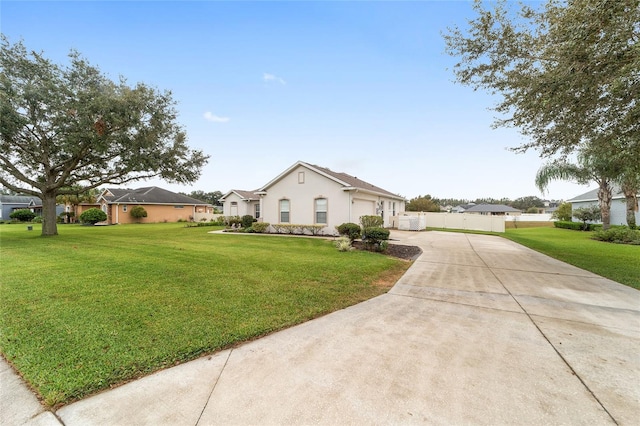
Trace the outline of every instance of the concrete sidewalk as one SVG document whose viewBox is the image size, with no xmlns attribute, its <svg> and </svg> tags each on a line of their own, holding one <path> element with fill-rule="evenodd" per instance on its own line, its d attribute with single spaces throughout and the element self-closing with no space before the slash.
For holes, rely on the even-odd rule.
<svg viewBox="0 0 640 426">
<path fill-rule="evenodd" d="M 393 232 L 391 237 L 402 243 L 421 246 L 423 254 L 388 294 L 247 344 L 187 363 L 61 408 L 55 415 L 30 404 L 32 414 L 8 415 L 5 410 L 16 411 L 17 402 L 9 403 L 3 367 L 0 424 L 128 425 L 309 424 L 637 424 L 640 414 L 640 295 L 638 291 L 555 260 L 499 237 L 435 232 Z"/>
</svg>

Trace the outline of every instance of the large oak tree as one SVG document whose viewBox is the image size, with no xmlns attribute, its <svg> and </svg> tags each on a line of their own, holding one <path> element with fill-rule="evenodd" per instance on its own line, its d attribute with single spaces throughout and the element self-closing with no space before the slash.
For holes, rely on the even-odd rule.
<svg viewBox="0 0 640 426">
<path fill-rule="evenodd" d="M 170 182 L 189 183 L 197 179 L 209 156 L 191 148 L 186 144 L 186 134 L 177 122 L 177 112 L 170 92 L 161 92 L 142 83 L 131 86 L 122 78 L 114 82 L 74 51 L 69 54 L 70 64 L 63 66 L 54 63 L 37 52 L 28 52 L 22 42 L 11 44 L 3 35 L 0 56 L 0 183 L 11 190 L 40 197 L 43 203 L 42 235 L 57 235 L 55 207 L 57 196 L 84 191 L 106 184 L 118 185 L 137 180 L 158 177 Z"/>
</svg>

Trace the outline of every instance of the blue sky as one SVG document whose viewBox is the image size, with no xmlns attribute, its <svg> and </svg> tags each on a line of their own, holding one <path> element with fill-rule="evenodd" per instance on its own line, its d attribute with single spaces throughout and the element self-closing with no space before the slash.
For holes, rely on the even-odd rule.
<svg viewBox="0 0 640 426">
<path fill-rule="evenodd" d="M 350 174 L 409 198 L 421 195 L 458 198 L 539 196 L 543 198 L 567 199 L 587 191 L 588 187 L 562 182 L 552 184 L 544 196 L 534 187 L 534 175 L 542 163 L 536 152 L 516 154 L 507 149 L 525 141 L 515 129 L 491 129 L 494 113 L 487 109 L 495 102 L 489 95 L 453 83 L 453 58 L 446 56 L 441 32 L 451 25 L 463 25 L 473 15 L 470 1 L 349 2 L 95 1 L 2 1 L 0 8 L 1 31 L 13 42 L 23 40 L 28 49 L 40 51 L 57 63 L 67 63 L 68 50 L 75 49 L 114 80 L 123 75 L 129 83 L 143 82 L 162 90 L 170 90 L 178 104 L 179 123 L 185 128 L 190 145 L 212 156 L 200 179 L 188 188 L 157 181 L 135 183 L 129 186 L 158 185 L 174 191 L 256 189 L 299 160 Z"/>
</svg>

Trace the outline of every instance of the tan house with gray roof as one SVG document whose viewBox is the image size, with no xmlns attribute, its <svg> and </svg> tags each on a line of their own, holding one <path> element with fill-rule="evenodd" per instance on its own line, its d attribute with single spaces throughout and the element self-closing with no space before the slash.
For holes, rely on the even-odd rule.
<svg viewBox="0 0 640 426">
<path fill-rule="evenodd" d="M 385 227 L 391 226 L 390 218 L 405 211 L 405 198 L 348 174 L 300 161 L 298 161 L 265 185 L 254 191 L 231 190 L 222 197 L 224 207 L 223 211 L 225 216 L 231 216 L 249 214 L 262 221 L 274 224 L 285 224 L 326 225 L 323 234 L 333 234 L 337 225 L 349 222 L 358 223 L 362 215 L 377 215 L 383 218 Z"/>
<path fill-rule="evenodd" d="M 97 198 L 97 203 L 107 215 L 107 223 L 111 224 L 167 222 L 190 221 L 194 219 L 197 213 L 213 213 L 213 206 L 205 202 L 181 194 L 175 193 L 155 186 L 135 189 L 126 189 L 110 188 L 103 191 Z M 142 219 L 133 218 L 130 214 L 130 209 L 135 206 L 142 206 L 147 212 L 147 217 Z"/>
</svg>

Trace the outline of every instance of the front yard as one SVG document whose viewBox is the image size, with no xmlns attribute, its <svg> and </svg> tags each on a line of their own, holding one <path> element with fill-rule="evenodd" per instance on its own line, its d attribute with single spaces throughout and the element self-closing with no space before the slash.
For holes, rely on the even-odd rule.
<svg viewBox="0 0 640 426">
<path fill-rule="evenodd" d="M 120 383 L 272 332 L 351 305 L 383 293 L 404 273 L 410 263 L 368 252 L 339 252 L 325 239 L 275 237 L 254 235 L 208 234 L 213 228 L 187 228 L 182 224 L 150 224 L 103 227 L 60 226 L 58 237 L 40 238 L 38 224 L 29 232 L 24 225 L 0 225 L 0 257 L 2 261 L 0 325 L 0 350 L 49 405 L 63 404 Z"/>
</svg>

